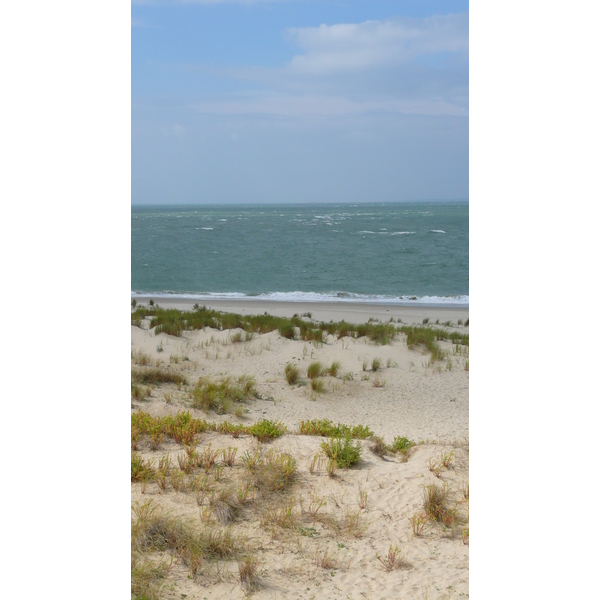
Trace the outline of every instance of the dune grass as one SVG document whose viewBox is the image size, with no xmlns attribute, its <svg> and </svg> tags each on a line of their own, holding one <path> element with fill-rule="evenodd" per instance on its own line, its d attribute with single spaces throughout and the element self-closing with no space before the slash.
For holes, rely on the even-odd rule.
<svg viewBox="0 0 600 600">
<path fill-rule="evenodd" d="M 164 309 L 157 306 L 137 307 L 130 315 L 132 325 L 140 327 L 145 319 L 150 319 L 150 328 L 154 328 L 155 334 L 163 333 L 179 337 L 186 331 L 210 328 L 223 331 L 238 328 L 251 333 L 266 333 L 277 330 L 284 338 L 324 343 L 328 334 L 339 338 L 348 336 L 356 338 L 366 337 L 376 344 L 391 344 L 398 334 L 398 329 L 391 323 L 370 322 L 362 325 L 349 324 L 344 321 L 324 323 L 307 322 L 296 315 L 291 318 L 277 317 L 270 315 L 243 315 L 219 312 L 199 306 L 192 311 L 180 311 L 176 309 Z"/>
<path fill-rule="evenodd" d="M 288 384 L 293 385 L 297 383 L 299 379 L 300 373 L 298 367 L 288 362 L 285 367 L 285 376 Z"/>
<path fill-rule="evenodd" d="M 188 381 L 185 376 L 172 370 L 159 367 L 153 367 L 151 368 L 132 368 L 131 373 L 131 380 L 132 384 L 152 384 L 157 385 L 163 383 L 172 383 L 180 385 L 187 385 Z"/>
<path fill-rule="evenodd" d="M 225 414 L 231 412 L 232 405 L 235 403 L 247 402 L 249 399 L 257 397 L 256 383 L 254 378 L 246 375 L 242 375 L 236 379 L 229 377 L 216 380 L 206 377 L 200 378 L 197 383 L 192 393 L 192 406 L 205 412 L 214 411 L 220 414 Z"/>
</svg>

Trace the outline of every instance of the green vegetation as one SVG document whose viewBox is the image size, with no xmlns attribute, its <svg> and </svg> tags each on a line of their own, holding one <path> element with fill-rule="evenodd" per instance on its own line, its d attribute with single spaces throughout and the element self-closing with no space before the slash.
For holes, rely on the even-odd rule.
<svg viewBox="0 0 600 600">
<path fill-rule="evenodd" d="M 135 368 L 131 370 L 131 380 L 132 384 L 149 384 L 174 383 L 180 385 L 182 384 L 187 385 L 188 381 L 186 377 L 176 372 L 166 369 L 158 367 L 154 367 L 152 368 L 145 368 L 139 369 Z"/>
<path fill-rule="evenodd" d="M 298 367 L 288 362 L 285 367 L 285 376 L 287 381 L 291 386 L 298 382 L 299 376 L 300 375 Z"/>
<path fill-rule="evenodd" d="M 230 313 L 223 313 L 198 306 L 192 311 L 180 311 L 176 309 L 163 309 L 156 306 L 136 307 L 131 316 L 132 325 L 140 327 L 144 319 L 150 319 L 150 328 L 155 328 L 155 334 L 164 333 L 180 337 L 183 331 L 192 331 L 209 327 L 218 330 L 230 330 L 238 328 L 250 333 L 266 333 L 277 330 L 284 337 L 291 339 L 299 339 L 323 344 L 327 335 L 342 337 L 347 336 L 355 338 L 366 337 L 377 344 L 389 344 L 396 338 L 398 331 L 394 324 L 372 322 L 360 325 L 349 324 L 343 321 L 326 323 L 307 322 L 296 315 L 292 319 L 267 315 L 242 315 Z"/>
<path fill-rule="evenodd" d="M 310 379 L 314 379 L 321 376 L 325 372 L 323 366 L 320 362 L 316 361 L 309 364 L 307 368 L 307 375 Z"/>
<path fill-rule="evenodd" d="M 354 439 L 365 439 L 374 435 L 368 426 L 359 425 L 355 426 L 350 426 L 339 423 L 335 425 L 330 421 L 326 419 L 317 420 L 301 421 L 299 427 L 299 434 L 304 435 L 330 437 L 348 437 Z"/>
<path fill-rule="evenodd" d="M 360 460 L 361 448 L 358 442 L 354 445 L 351 441 L 351 438 L 348 437 L 343 439 L 337 438 L 331 438 L 326 442 L 322 442 L 321 447 L 327 457 L 334 462 L 340 468 L 348 468 Z"/>
<path fill-rule="evenodd" d="M 250 426 L 248 428 L 249 433 L 255 437 L 261 442 L 266 442 L 281 436 L 288 431 L 284 424 L 278 421 L 273 421 L 265 419 L 264 420 L 257 422 Z"/>
<path fill-rule="evenodd" d="M 192 406 L 207 412 L 213 410 L 220 414 L 225 414 L 231 411 L 231 407 L 233 403 L 245 402 L 257 396 L 254 377 L 244 375 L 234 380 L 230 377 L 216 381 L 209 378 L 200 378 L 192 393 L 193 400 Z"/>
</svg>

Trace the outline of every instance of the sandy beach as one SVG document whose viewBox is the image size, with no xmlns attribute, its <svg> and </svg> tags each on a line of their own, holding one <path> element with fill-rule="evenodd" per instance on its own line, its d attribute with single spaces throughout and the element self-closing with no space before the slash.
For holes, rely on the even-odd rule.
<svg viewBox="0 0 600 600">
<path fill-rule="evenodd" d="M 231 556 L 205 556 L 195 567 L 183 548 L 176 560 L 172 549 L 140 554 L 141 565 L 163 560 L 164 573 L 158 582 L 161 598 L 243 598 L 250 593 L 256 598 L 468 598 L 468 346 L 439 341 L 445 356 L 433 363 L 425 347 L 407 348 L 406 336 L 400 333 L 390 344 L 377 344 L 366 337 L 328 335 L 323 343 L 286 339 L 278 330 L 246 337 L 242 330 L 203 329 L 183 332 L 180 337 L 152 331 L 147 320 L 131 328 L 132 374 L 157 369 L 183 378 L 179 382 L 142 383 L 132 384 L 132 416 L 141 411 L 156 420 L 186 411 L 196 420 L 217 424 L 222 429 L 201 431 L 193 440 L 193 456 L 235 448 L 237 458 L 230 467 L 221 453 L 210 468 L 180 469 L 186 448 L 167 434 L 154 444 L 151 426 L 146 432 L 132 431 L 132 445 L 152 476 L 131 479 L 136 528 L 150 528 L 152 517 L 140 518 L 140 507 L 150 501 L 156 512 L 184 522 L 195 531 L 230 532 L 239 551 Z M 424 319 L 446 323 L 445 331 L 468 334 L 468 309 L 338 303 L 287 303 L 248 301 L 212 301 L 205 305 L 223 312 L 285 316 L 310 313 L 307 323 L 330 320 L 363 323 L 372 319 L 422 325 Z M 248 485 L 250 469 L 241 458 L 253 455 L 268 465 L 276 454 L 291 454 L 296 468 L 289 487 L 272 495 L 254 481 L 246 499 L 233 501 L 230 518 L 224 517 L 218 495 Z M 331 470 L 322 443 L 330 443 L 327 435 L 302 435 L 301 422 L 324 419 L 350 427 L 367 426 L 373 435 L 355 438 L 351 443 L 360 446 L 360 460 L 350 467 Z M 210 410 L 199 402 L 208 383 L 222 383 L 227 377 L 230 384 L 253 379 L 251 397 Z M 287 428 L 284 435 L 262 442 L 247 429 L 265 419 L 278 422 Z M 442 512 L 428 511 L 423 496 L 438 489 L 444 496 Z M 245 561 L 254 560 L 253 586 L 240 580 L 240 567 Z M 190 309 L 194 303 L 161 298 L 155 301 L 163 308 Z M 320 363 L 319 385 L 307 376 L 310 364 Z M 297 369 L 299 378 L 291 385 L 286 378 L 286 364 Z M 397 450 L 401 438 L 411 442 L 405 450 Z M 147 303 L 137 297 L 138 307 Z"/>
</svg>

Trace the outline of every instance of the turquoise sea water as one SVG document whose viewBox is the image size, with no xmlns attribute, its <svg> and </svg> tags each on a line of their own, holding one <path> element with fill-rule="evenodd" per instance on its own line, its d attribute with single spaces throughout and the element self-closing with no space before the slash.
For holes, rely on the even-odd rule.
<svg viewBox="0 0 600 600">
<path fill-rule="evenodd" d="M 420 202 L 389 204 L 349 204 L 132 207 L 132 294 L 177 295 L 200 298 L 259 296 L 277 300 L 344 300 L 396 303 L 468 304 L 469 212 L 468 202 Z"/>
</svg>

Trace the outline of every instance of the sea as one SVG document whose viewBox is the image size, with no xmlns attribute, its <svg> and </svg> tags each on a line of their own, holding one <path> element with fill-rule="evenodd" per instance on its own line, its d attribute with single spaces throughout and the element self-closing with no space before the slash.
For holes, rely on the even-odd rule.
<svg viewBox="0 0 600 600">
<path fill-rule="evenodd" d="M 254 298 L 278 301 L 344 301 L 408 305 L 469 306 L 469 208 L 468 201 L 367 204 L 331 204 L 131 206 L 131 296 L 176 297 L 201 300 Z"/>
</svg>

